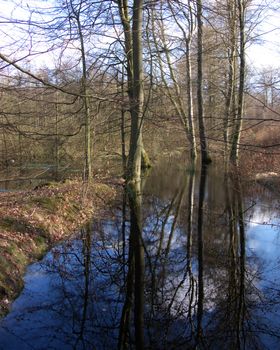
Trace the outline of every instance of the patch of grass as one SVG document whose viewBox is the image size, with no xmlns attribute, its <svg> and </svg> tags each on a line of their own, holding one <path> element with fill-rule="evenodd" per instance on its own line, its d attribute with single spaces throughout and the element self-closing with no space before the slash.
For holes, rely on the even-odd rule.
<svg viewBox="0 0 280 350">
<path fill-rule="evenodd" d="M 27 264 L 29 259 L 28 260 L 28 256 L 20 249 L 15 245 L 13 244 L 11 245 L 13 257 L 17 260 L 15 261 L 17 265 L 18 266 L 23 266 Z"/>
<path fill-rule="evenodd" d="M 0 229 L 7 230 L 12 232 L 16 231 L 17 232 L 21 232 L 26 233 L 24 232 L 29 232 L 31 228 L 29 224 L 28 223 L 23 221 L 16 218 L 10 217 L 4 217 L 0 219 Z"/>
<path fill-rule="evenodd" d="M 7 260 L 4 256 L 0 255 L 0 272 L 2 271 L 6 271 L 7 269 L 10 265 Z"/>
<path fill-rule="evenodd" d="M 38 197 L 40 196 L 36 197 L 30 198 L 30 202 L 35 204 L 48 211 L 51 213 L 55 213 L 59 208 L 63 199 L 61 196 L 47 197 Z"/>
<path fill-rule="evenodd" d="M 37 235 L 34 237 L 34 241 L 36 245 L 37 251 L 36 249 L 36 254 L 37 258 L 41 258 L 44 254 L 46 251 L 48 247 L 47 240 L 44 236 Z"/>
</svg>

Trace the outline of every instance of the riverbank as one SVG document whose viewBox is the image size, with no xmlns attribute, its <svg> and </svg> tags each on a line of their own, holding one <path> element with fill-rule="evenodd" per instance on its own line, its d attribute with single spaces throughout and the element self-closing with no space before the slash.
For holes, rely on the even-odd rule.
<svg viewBox="0 0 280 350">
<path fill-rule="evenodd" d="M 23 286 L 23 276 L 27 265 L 39 259 L 49 250 L 52 245 L 65 238 L 77 230 L 93 217 L 100 215 L 107 205 L 115 196 L 115 190 L 106 184 L 95 182 L 89 185 L 84 185 L 78 180 L 69 180 L 64 183 L 55 183 L 40 187 L 34 190 L 4 193 L 0 193 L 0 248 L 1 252 L 0 259 L 0 318 L 7 313 L 11 303 L 21 290 Z"/>
</svg>

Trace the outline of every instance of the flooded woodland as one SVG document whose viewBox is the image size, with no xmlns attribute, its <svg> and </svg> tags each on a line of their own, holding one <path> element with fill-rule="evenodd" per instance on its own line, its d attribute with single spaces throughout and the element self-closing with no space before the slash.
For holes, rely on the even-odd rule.
<svg viewBox="0 0 280 350">
<path fill-rule="evenodd" d="M 247 350 L 280 349 L 280 62 L 279 0 L 264 1 L 254 0 L 104 0 L 98 1 L 70 0 L 0 1 L 0 350 L 184 350 Z"/>
</svg>

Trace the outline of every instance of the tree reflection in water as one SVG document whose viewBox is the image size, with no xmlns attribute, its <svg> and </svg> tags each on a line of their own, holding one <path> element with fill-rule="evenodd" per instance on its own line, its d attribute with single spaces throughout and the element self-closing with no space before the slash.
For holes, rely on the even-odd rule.
<svg viewBox="0 0 280 350">
<path fill-rule="evenodd" d="M 197 172 L 169 171 L 160 178 L 153 172 L 144 185 L 137 184 L 129 189 L 104 218 L 84 228 L 79 236 L 53 249 L 41 263 L 31 266 L 26 278 L 26 287 L 14 305 L 13 310 L 2 322 L 0 330 L 0 349 L 60 349 L 271 349 L 279 348 L 279 304 L 280 298 L 279 269 L 280 255 L 277 245 L 279 203 L 277 198 L 256 188 L 243 187 L 238 176 L 222 178 L 213 174 L 213 168 L 204 168 Z M 257 224 L 260 211 L 273 226 Z"/>
</svg>

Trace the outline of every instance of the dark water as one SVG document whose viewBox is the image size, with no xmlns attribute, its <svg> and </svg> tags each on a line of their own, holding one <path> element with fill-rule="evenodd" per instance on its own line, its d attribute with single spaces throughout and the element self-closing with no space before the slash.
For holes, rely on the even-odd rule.
<svg viewBox="0 0 280 350">
<path fill-rule="evenodd" d="M 10 314 L 2 321 L 0 331 L 0 349 L 136 349 L 280 349 L 280 241 L 279 194 L 256 184 L 241 183 L 238 178 L 225 178 L 222 171 L 213 167 L 193 173 L 166 163 L 151 172 L 142 184 L 142 189 L 134 199 L 127 200 L 125 195 L 120 195 L 115 204 L 103 218 L 90 224 L 76 236 L 53 249 L 42 261 L 29 267 L 25 279 L 25 289 L 14 303 Z"/>
</svg>

